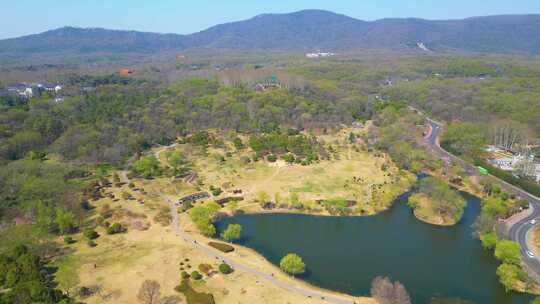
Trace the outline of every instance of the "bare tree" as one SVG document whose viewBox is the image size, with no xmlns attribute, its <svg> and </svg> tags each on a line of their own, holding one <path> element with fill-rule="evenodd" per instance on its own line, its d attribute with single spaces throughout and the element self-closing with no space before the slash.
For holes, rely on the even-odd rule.
<svg viewBox="0 0 540 304">
<path fill-rule="evenodd" d="M 524 159 L 515 164 L 514 168 L 518 173 L 520 175 L 526 177 L 530 177 L 535 175 L 536 171 L 536 165 L 533 160 L 529 159 Z"/>
<path fill-rule="evenodd" d="M 148 304 L 157 304 L 159 300 L 160 294 L 160 284 L 156 281 L 151 280 L 148 280 L 144 281 L 139 290 L 138 295 L 138 299 L 139 299 L 141 303 Z"/>
<path fill-rule="evenodd" d="M 512 151 L 518 149 L 518 146 L 528 143 L 527 127 L 519 123 L 512 121 L 504 120 L 506 121 L 500 121 L 493 123 L 493 126 L 490 131 L 492 139 L 492 144 L 496 146 L 504 148 L 506 150 Z"/>
<path fill-rule="evenodd" d="M 177 296 L 169 296 L 162 298 L 159 302 L 159 304 L 177 304 L 181 303 L 181 298 Z"/>
<path fill-rule="evenodd" d="M 376 301 L 381 304 L 411 304 L 410 298 L 404 286 L 399 282 L 392 283 L 389 278 L 385 277 L 377 277 L 372 281 L 371 294 Z"/>
</svg>

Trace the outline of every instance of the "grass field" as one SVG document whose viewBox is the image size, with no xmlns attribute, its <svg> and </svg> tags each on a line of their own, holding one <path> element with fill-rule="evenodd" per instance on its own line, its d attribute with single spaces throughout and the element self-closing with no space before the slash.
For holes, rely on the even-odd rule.
<svg viewBox="0 0 540 304">
<path fill-rule="evenodd" d="M 265 160 L 251 161 L 254 153 L 248 148 L 237 151 L 231 143 L 225 140 L 225 146 L 204 148 L 188 144 L 178 144 L 171 147 L 157 148 L 152 151 L 166 167 L 165 151 L 175 149 L 182 151 L 189 169 L 197 173 L 199 178 L 190 182 L 172 177 L 162 177 L 148 180 L 138 179 L 132 180 L 134 185 L 118 185 L 106 190 L 106 197 L 90 203 L 96 208 L 89 224 L 105 220 L 111 223 L 120 223 L 128 229 L 126 233 L 108 235 L 103 227 L 99 226 L 95 229 L 101 236 L 95 240 L 97 247 L 91 247 L 80 233 L 73 236 L 76 243 L 64 246 L 67 254 L 56 262 L 58 269 L 56 276 L 60 286 L 74 295 L 82 287 L 91 288 L 93 295 L 79 299 L 89 304 L 100 303 L 139 303 L 137 293 L 144 280 L 156 280 L 160 285 L 161 296 L 177 296 L 186 301 L 183 295 L 173 289 L 181 283 L 180 272 L 197 270 L 200 264 L 208 264 L 217 271 L 218 262 L 175 235 L 170 226 L 170 213 L 164 197 L 177 198 L 199 191 L 209 191 L 211 186 L 221 188 L 225 192 L 211 199 L 242 195 L 244 200 L 227 206 L 221 211 L 232 211 L 240 209 L 250 212 L 263 212 L 261 200 L 272 201 L 284 206 L 273 212 L 305 212 L 321 214 L 330 214 L 319 200 L 328 200 L 355 203 L 346 207 L 354 214 L 364 215 L 376 213 L 387 208 L 397 195 L 408 189 L 414 181 L 414 177 L 401 172 L 384 154 L 367 151 L 362 144 L 350 144 L 347 139 L 350 129 L 346 129 L 336 134 L 319 136 L 319 139 L 330 152 L 328 158 L 307 166 L 286 164 L 282 159 L 272 163 Z M 196 292 L 211 293 L 217 303 L 323 303 L 321 299 L 308 299 L 280 288 L 253 275 L 238 270 L 229 275 L 217 273 L 204 276 L 203 280 L 189 283 Z M 306 288 L 315 288 L 286 275 L 254 251 L 237 246 L 236 251 L 227 254 L 244 264 L 264 272 L 274 273 L 284 281 Z M 204 242 L 209 241 L 199 233 L 185 214 L 181 214 L 180 223 L 186 231 Z M 371 298 L 355 298 L 356 303 L 374 303 Z M 118 172 L 119 176 L 127 177 L 126 172 Z"/>
<path fill-rule="evenodd" d="M 333 151 L 329 160 L 323 160 L 308 166 L 289 164 L 281 160 L 273 163 L 263 160 L 249 163 L 245 160 L 254 155 L 248 148 L 238 151 L 229 144 L 219 148 L 211 147 L 205 150 L 188 144 L 174 146 L 174 149 L 182 151 L 188 160 L 191 168 L 199 174 L 200 188 L 219 187 L 226 191 L 219 197 L 232 196 L 234 190 L 240 189 L 244 198 L 236 207 L 252 212 L 262 211 L 257 206 L 263 196 L 268 201 L 291 205 L 294 195 L 302 206 L 293 212 L 324 212 L 323 207 L 315 202 L 322 200 L 341 199 L 357 202 L 351 208 L 353 214 L 367 215 L 376 213 L 387 208 L 396 197 L 410 187 L 415 178 L 399 170 L 388 157 L 381 153 L 368 152 L 362 145 L 348 143 L 347 137 L 351 129 L 346 129 L 336 134 L 320 136 L 319 140 L 324 142 Z M 167 161 L 161 156 L 162 163 Z"/>
<path fill-rule="evenodd" d="M 143 195 L 124 186 L 107 190 L 119 198 L 123 192 L 129 192 L 138 199 L 146 201 L 143 205 L 134 200 L 121 199 L 114 201 L 107 197 L 91 203 L 95 206 L 95 217 L 99 217 L 105 205 L 112 215 L 108 219 L 121 222 L 129 227 L 127 232 L 115 235 L 107 235 L 102 227 L 95 228 L 100 235 L 96 240 L 97 247 L 89 247 L 81 233 L 72 236 L 77 242 L 64 246 L 67 254 L 56 262 L 58 269 L 56 277 L 60 287 L 74 295 L 82 286 L 95 290 L 92 296 L 78 299 L 88 304 L 107 303 L 141 303 L 137 298 L 138 291 L 144 280 L 154 280 L 159 283 L 161 296 L 179 296 L 183 304 L 187 302 L 184 296 L 173 289 L 181 282 L 180 274 L 182 270 L 189 272 L 197 270 L 200 264 L 208 264 L 217 271 L 219 263 L 174 234 L 169 226 L 164 226 L 155 220 L 155 216 L 166 204 L 153 192 L 159 190 L 165 193 L 189 192 L 191 188 L 173 183 L 169 177 L 146 181 L 138 180 L 134 181 L 137 188 L 142 188 L 149 194 Z M 217 303 L 324 303 L 319 299 L 308 299 L 277 287 L 250 274 L 235 270 L 231 275 L 215 274 L 210 276 L 205 275 L 201 281 L 191 281 L 191 285 L 197 292 L 212 293 Z M 255 253 L 241 249 L 236 256 L 263 271 L 276 271 L 271 264 Z M 149 225 L 147 230 L 137 230 L 128 225 L 134 220 L 142 221 Z M 370 298 L 357 298 L 359 303 L 372 303 Z M 291 284 L 302 284 L 284 275 L 284 280 L 291 280 Z M 180 222 L 185 222 L 190 228 L 187 218 L 183 218 Z"/>
</svg>

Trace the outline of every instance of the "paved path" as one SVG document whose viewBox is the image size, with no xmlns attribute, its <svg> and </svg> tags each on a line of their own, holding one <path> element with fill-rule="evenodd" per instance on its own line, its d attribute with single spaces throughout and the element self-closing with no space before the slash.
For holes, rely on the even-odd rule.
<svg viewBox="0 0 540 304">
<path fill-rule="evenodd" d="M 237 262 L 229 258 L 219 251 L 204 244 L 199 243 L 187 233 L 182 230 L 179 224 L 179 219 L 176 205 L 175 205 L 174 200 L 167 196 L 162 195 L 162 198 L 169 204 L 171 212 L 173 230 L 176 235 L 182 237 L 185 241 L 203 252 L 209 256 L 225 262 L 233 267 L 234 269 L 243 271 L 252 274 L 288 291 L 305 296 L 307 298 L 319 299 L 324 300 L 329 303 L 342 304 L 355 304 L 358 303 L 329 293 L 323 292 L 291 285 L 290 282 L 283 281 L 275 277 L 273 273 L 266 273 Z"/>
<path fill-rule="evenodd" d="M 511 222 L 508 235 L 510 239 L 519 243 L 521 248 L 522 260 L 530 271 L 528 272 L 536 282 L 540 282 L 540 260 L 536 257 L 529 257 L 528 252 L 533 252 L 529 247 L 528 237 L 529 233 L 534 226 L 530 223 L 532 219 L 536 219 L 540 217 L 540 198 L 533 195 L 492 175 L 487 176 L 494 182 L 498 184 L 506 191 L 514 194 L 519 197 L 527 199 L 533 211 L 528 211 L 528 215 L 515 222 Z M 473 165 L 451 154 L 440 147 L 439 142 L 439 135 L 442 128 L 441 124 L 431 119 L 427 118 L 430 130 L 425 138 L 426 144 L 435 152 L 443 158 L 448 158 L 462 165 L 466 170 L 469 175 L 478 175 L 477 168 Z"/>
</svg>

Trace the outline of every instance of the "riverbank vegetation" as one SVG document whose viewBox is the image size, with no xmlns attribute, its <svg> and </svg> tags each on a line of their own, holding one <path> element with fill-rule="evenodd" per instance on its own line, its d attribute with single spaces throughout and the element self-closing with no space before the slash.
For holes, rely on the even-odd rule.
<svg viewBox="0 0 540 304">
<path fill-rule="evenodd" d="M 492 250 L 494 255 L 501 263 L 497 269 L 497 275 L 501 283 L 507 291 L 514 290 L 522 292 L 528 292 L 536 294 L 540 294 L 540 288 L 528 275 L 524 270 L 521 258 L 521 249 L 519 244 L 510 240 L 500 239 L 496 233 L 501 233 L 503 228 L 498 220 L 506 219 L 514 214 L 519 212 L 522 208 L 529 208 L 528 200 L 520 200 L 513 198 L 496 186 L 488 183 L 484 185 L 487 197 L 482 200 L 481 212 L 479 217 L 476 222 L 476 228 L 483 247 L 487 250 Z"/>
<path fill-rule="evenodd" d="M 454 190 L 446 183 L 433 177 L 427 177 L 419 181 L 418 192 L 410 196 L 408 203 L 417 218 L 428 223 L 438 225 L 453 225 L 459 222 L 466 206 L 466 201 L 460 196 L 459 192 Z"/>
<path fill-rule="evenodd" d="M 389 278 L 385 277 L 376 277 L 371 284 L 371 295 L 378 303 L 383 304 L 412 304 L 410 297 L 403 284 L 399 282 L 392 282 Z"/>
<path fill-rule="evenodd" d="M 223 240 L 224 240 L 228 242 L 232 242 L 241 238 L 241 232 L 242 228 L 241 225 L 237 224 L 230 224 L 223 232 L 221 236 Z"/>
</svg>

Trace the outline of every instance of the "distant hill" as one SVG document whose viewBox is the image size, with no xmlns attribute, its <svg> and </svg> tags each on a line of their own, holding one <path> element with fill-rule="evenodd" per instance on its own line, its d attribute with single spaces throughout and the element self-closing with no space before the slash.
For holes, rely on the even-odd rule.
<svg viewBox="0 0 540 304">
<path fill-rule="evenodd" d="M 98 52 L 122 53 L 127 52 L 143 53 L 171 49 L 179 49 L 184 48 L 181 35 L 171 34 L 146 33 L 142 32 L 130 31 L 109 30 L 98 28 L 84 28 L 64 27 L 39 34 L 31 35 L 12 39 L 0 40 L 0 53 L 12 53 L 27 54 L 31 53 L 72 52 L 84 54 Z"/>
<path fill-rule="evenodd" d="M 29 54 L 68 53 L 84 54 L 99 53 L 152 53 L 170 51 L 182 51 L 190 49 L 230 50 L 307 51 L 321 50 L 334 51 L 342 51 L 372 48 L 403 49 L 418 48 L 417 44 L 422 42 L 426 49 L 437 51 L 450 51 L 540 54 L 540 15 L 517 15 L 478 17 L 456 20 L 435 21 L 420 19 L 385 19 L 369 22 L 358 20 L 347 16 L 319 10 L 307 10 L 286 14 L 268 14 L 260 15 L 248 20 L 218 25 L 197 33 L 187 35 L 165 34 L 110 30 L 95 28 L 87 29 L 68 27 L 13 39 L 0 40 L 0 54 L 19 55 Z"/>
</svg>

